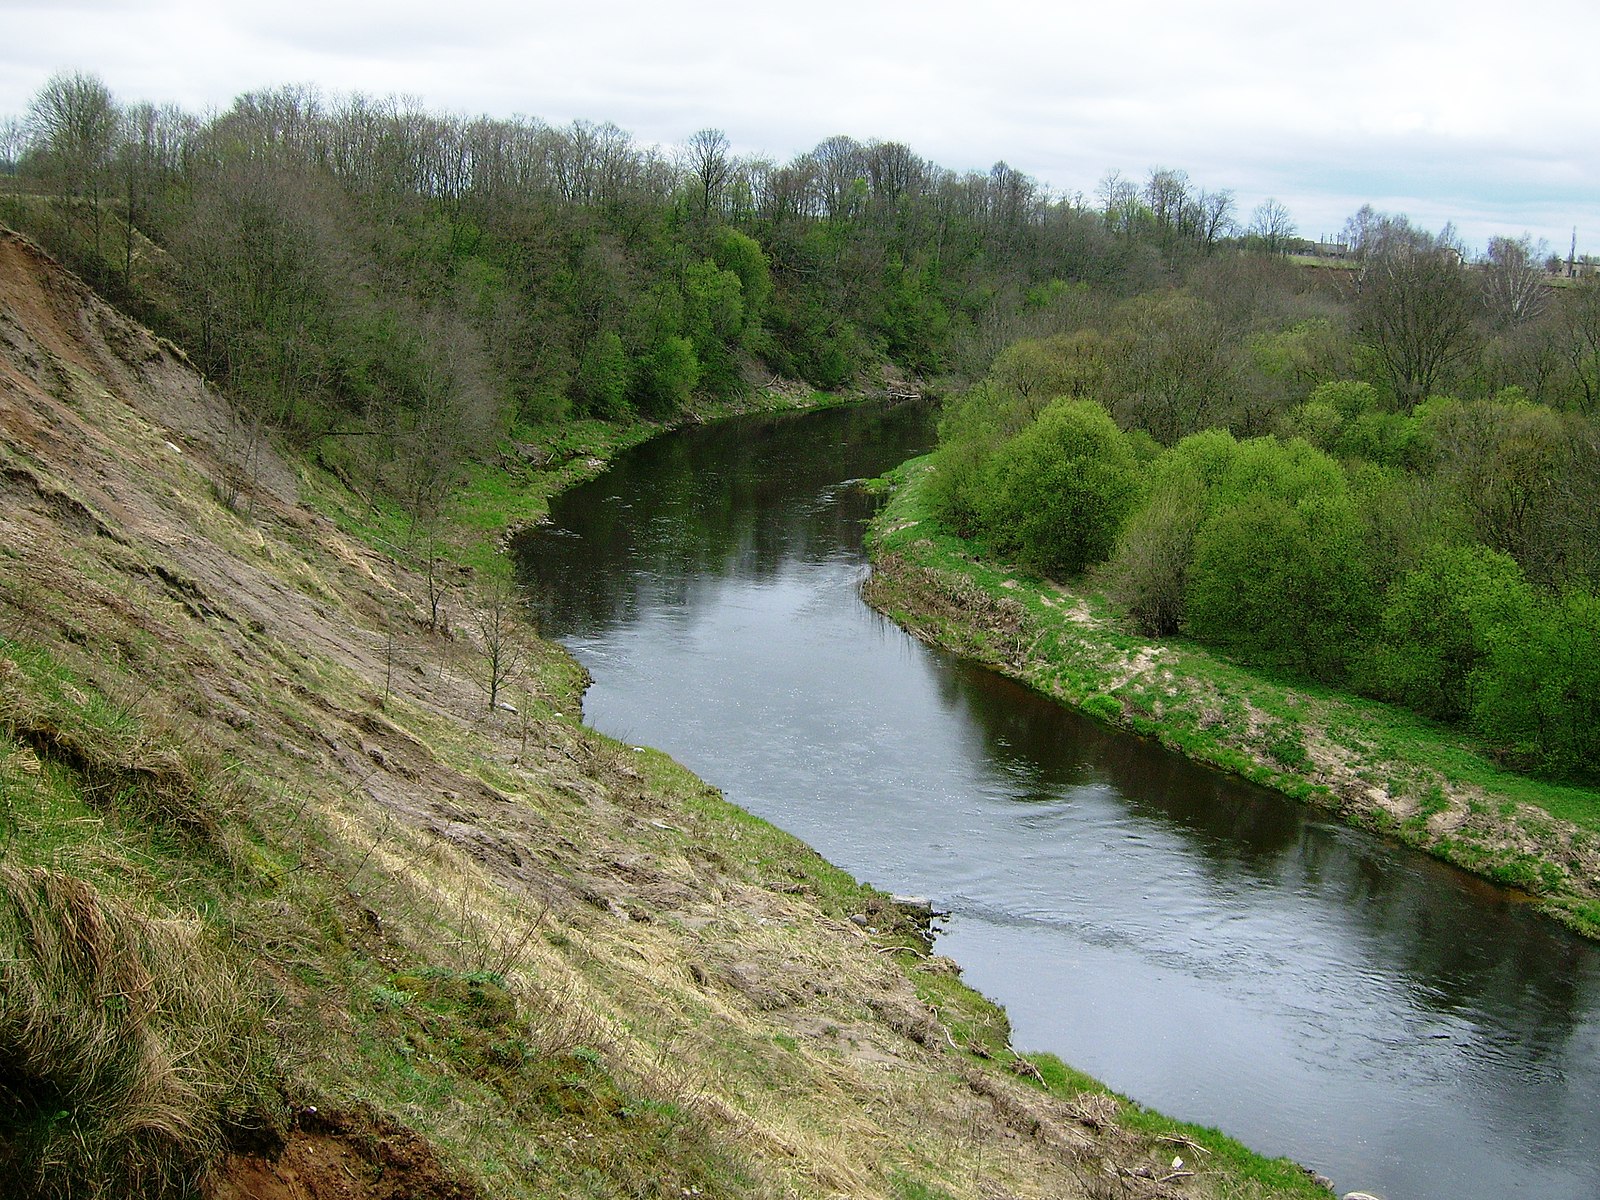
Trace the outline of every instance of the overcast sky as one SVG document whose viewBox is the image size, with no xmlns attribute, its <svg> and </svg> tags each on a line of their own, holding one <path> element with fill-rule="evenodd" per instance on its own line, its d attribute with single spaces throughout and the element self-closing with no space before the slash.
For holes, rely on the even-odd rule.
<svg viewBox="0 0 1600 1200">
<path fill-rule="evenodd" d="M 1565 255 L 1575 225 L 1580 252 L 1600 253 L 1600 6 L 1593 0 L 1524 0 L 1520 5 L 1371 0 L 1303 7 L 1262 0 L 1015 1 L 989 10 L 975 0 L 817 0 L 783 7 L 715 0 L 664 2 L 419 0 L 0 0 L 0 115 L 19 114 L 55 70 L 96 73 L 121 101 L 175 102 L 194 112 L 226 108 L 239 93 L 286 84 L 315 84 L 326 94 L 406 95 L 437 111 L 615 122 L 642 141 L 675 144 L 706 125 L 724 129 L 736 151 L 787 159 L 833 134 L 904 142 L 923 157 L 959 171 L 1005 161 L 1059 192 L 1092 194 L 1110 168 L 1141 181 L 1153 166 L 1184 169 L 1199 188 L 1234 190 L 1242 218 L 1269 195 L 1288 205 L 1302 236 L 1333 235 L 1363 202 L 1436 230 L 1450 220 L 1476 250 L 1492 234 L 1531 235 Z"/>
</svg>

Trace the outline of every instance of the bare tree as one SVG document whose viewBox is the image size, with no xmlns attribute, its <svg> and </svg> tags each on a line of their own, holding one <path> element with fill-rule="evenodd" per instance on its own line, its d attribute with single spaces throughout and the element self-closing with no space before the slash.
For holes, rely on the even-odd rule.
<svg viewBox="0 0 1600 1200">
<path fill-rule="evenodd" d="M 1204 250 L 1209 254 L 1221 240 L 1233 236 L 1237 230 L 1237 224 L 1234 217 L 1235 197 L 1232 189 L 1222 189 L 1215 192 L 1201 191 L 1194 203 L 1197 239 Z"/>
<path fill-rule="evenodd" d="M 1511 329 L 1525 324 L 1541 315 L 1548 305 L 1549 291 L 1542 263 L 1549 254 L 1548 243 L 1540 242 L 1536 247 L 1526 235 L 1519 239 L 1490 237 L 1485 258 L 1481 265 L 1482 297 L 1492 327 L 1501 330 Z"/>
<path fill-rule="evenodd" d="M 423 545 L 425 586 L 429 612 L 429 633 L 438 633 L 444 622 L 444 602 L 451 587 L 443 577 L 441 560 L 437 550 L 437 531 L 431 520 L 427 526 Z"/>
<path fill-rule="evenodd" d="M 1185 171 L 1169 168 L 1152 168 L 1143 189 L 1143 198 L 1162 237 L 1169 242 L 1181 229 L 1186 212 L 1192 203 L 1189 175 Z"/>
<path fill-rule="evenodd" d="M 1561 292 L 1558 313 L 1558 326 L 1563 358 L 1572 375 L 1572 386 L 1582 411 L 1591 417 L 1600 412 L 1600 279 L 1590 275 Z"/>
<path fill-rule="evenodd" d="M 1387 218 L 1364 209 L 1353 242 L 1363 265 L 1354 280 L 1354 308 L 1358 332 L 1375 353 L 1389 381 L 1397 403 L 1408 410 L 1444 385 L 1475 349 L 1478 300 L 1459 247 L 1455 246 L 1449 226 L 1436 238 L 1410 225 L 1404 218 Z"/>
<path fill-rule="evenodd" d="M 28 131 L 24 122 L 16 116 L 9 116 L 0 121 L 0 174 L 12 175 L 16 173 L 21 159 L 29 143 Z"/>
<path fill-rule="evenodd" d="M 488 706 L 492 711 L 499 706 L 501 692 L 520 666 L 525 649 L 521 637 L 521 620 L 517 610 L 517 596 L 511 581 L 498 578 L 481 592 L 473 612 L 473 620 L 479 639 L 481 682 L 487 695 Z"/>
<path fill-rule="evenodd" d="M 1101 179 L 1096 188 L 1096 196 L 1100 203 L 1106 227 L 1113 232 L 1125 236 L 1131 235 L 1136 227 L 1137 216 L 1141 209 L 1138 187 L 1118 170 L 1112 169 Z"/>
<path fill-rule="evenodd" d="M 856 180 L 865 180 L 867 170 L 863 147 L 853 138 L 843 135 L 836 135 L 823 140 L 811 153 L 810 157 L 816 168 L 816 176 L 826 215 L 831 219 L 844 219 L 855 215 Z"/>
<path fill-rule="evenodd" d="M 100 257 L 104 220 L 103 200 L 111 180 L 110 170 L 118 132 L 119 112 L 110 92 L 98 77 L 77 72 L 54 74 L 30 103 L 26 128 L 45 181 L 55 192 L 66 215 L 67 227 L 84 226 L 96 257 Z"/>
<path fill-rule="evenodd" d="M 1276 199 L 1270 197 L 1255 207 L 1247 233 L 1268 253 L 1283 253 L 1296 232 L 1296 228 L 1288 209 Z"/>
<path fill-rule="evenodd" d="M 724 190 L 729 180 L 732 168 L 729 156 L 730 143 L 725 133 L 719 129 L 707 128 L 695 133 L 684 146 L 683 159 L 693 184 L 702 219 L 709 219 L 714 211 L 719 213 Z"/>
</svg>

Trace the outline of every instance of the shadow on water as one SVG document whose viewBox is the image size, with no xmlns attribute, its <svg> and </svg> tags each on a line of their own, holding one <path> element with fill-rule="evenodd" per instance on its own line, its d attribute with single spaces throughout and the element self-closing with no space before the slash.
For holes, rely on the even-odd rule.
<svg viewBox="0 0 1600 1200">
<path fill-rule="evenodd" d="M 617 459 L 604 475 L 556 499 L 551 524 L 522 534 L 513 551 L 539 627 L 554 636 L 598 635 L 652 606 L 683 607 L 697 587 L 726 573 L 761 581 L 771 579 L 787 562 L 816 562 L 859 540 L 859 522 L 871 502 L 843 485 L 848 481 L 874 476 L 929 448 L 932 438 L 930 407 L 913 401 L 888 408 L 844 408 L 819 414 L 782 413 L 692 428 L 644 444 Z M 828 426 L 827 437 L 817 438 L 818 419 Z M 830 503 L 834 495 L 849 496 L 848 504 Z"/>
<path fill-rule="evenodd" d="M 1512 1038 L 1537 1060 L 1559 1050 L 1594 997 L 1581 988 L 1580 964 L 1593 963 L 1594 949 L 1531 912 L 1524 901 L 1476 878 L 1373 836 L 1356 833 L 1285 797 L 1191 762 L 1143 738 L 1113 729 L 1046 700 L 1018 683 L 965 661 L 950 659 L 938 675 L 940 700 L 981 734 L 986 760 L 1013 786 L 1018 804 L 1048 804 L 1083 785 L 1106 784 L 1133 824 L 1157 826 L 1180 838 L 1209 879 L 1233 892 L 1243 887 L 1289 891 L 1351 915 L 1348 924 L 1362 938 L 1367 964 L 1386 975 L 1405 980 L 1416 1003 L 1444 1015 L 1492 1015 L 1498 1036 Z"/>
</svg>

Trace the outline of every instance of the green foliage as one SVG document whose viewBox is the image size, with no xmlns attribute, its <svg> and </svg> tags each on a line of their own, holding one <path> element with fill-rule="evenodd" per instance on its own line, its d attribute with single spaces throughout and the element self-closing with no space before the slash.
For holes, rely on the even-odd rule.
<svg viewBox="0 0 1600 1200">
<path fill-rule="evenodd" d="M 728 391 L 737 383 L 739 356 L 749 324 L 739 275 L 721 268 L 711 259 L 703 259 L 687 267 L 684 279 L 684 328 L 690 339 L 698 366 L 697 375 L 689 390 L 701 383 L 720 394 Z M 674 406 L 681 404 L 688 394 L 684 392 Z"/>
<path fill-rule="evenodd" d="M 713 247 L 713 259 L 718 267 L 735 275 L 739 279 L 742 303 L 752 322 L 760 319 L 771 297 L 773 288 L 769 262 L 765 252 L 757 240 L 732 228 L 725 227 L 718 231 Z"/>
<path fill-rule="evenodd" d="M 1399 580 L 1389 592 L 1382 615 L 1380 636 L 1363 671 L 1367 686 L 1376 693 L 1441 720 L 1460 720 L 1474 710 L 1473 687 L 1501 626 L 1523 622 L 1533 606 L 1533 596 L 1516 562 L 1483 546 L 1438 545 L 1430 550 L 1416 569 Z"/>
<path fill-rule="evenodd" d="M 1409 466 L 1416 460 L 1419 433 L 1416 419 L 1397 413 L 1367 412 L 1350 419 L 1339 434 L 1332 449 L 1341 457 L 1388 466 Z"/>
<path fill-rule="evenodd" d="M 1134 512 L 1122 530 L 1107 574 L 1111 591 L 1143 633 L 1160 636 L 1178 633 L 1184 622 L 1189 573 L 1194 554 L 1194 540 L 1205 514 L 1205 489 L 1198 471 L 1182 459 L 1163 464 L 1144 505 Z"/>
<path fill-rule="evenodd" d="M 1337 465 L 1305 443 L 1266 438 L 1240 444 L 1234 463 L 1216 488 L 1212 512 L 1195 536 L 1195 554 L 1187 596 L 1187 628 L 1196 637 L 1222 646 L 1249 661 L 1294 669 L 1322 679 L 1339 679 L 1367 633 L 1375 606 L 1360 520 Z"/>
<path fill-rule="evenodd" d="M 1101 335 L 1090 329 L 1037 340 L 1027 339 L 1012 343 L 996 357 L 988 378 L 999 388 L 1019 398 L 1040 404 L 1059 397 L 1094 398 L 1098 393 L 1106 371 L 1105 359 L 1107 348 Z"/>
<path fill-rule="evenodd" d="M 1600 595 L 1575 588 L 1550 601 L 1531 606 L 1488 629 L 1486 660 L 1476 673 L 1472 717 L 1475 726 L 1520 765 L 1559 775 L 1600 776 Z"/>
<path fill-rule="evenodd" d="M 1465 516 L 1476 539 L 1516 559 L 1532 580 L 1559 584 L 1567 561 L 1588 559 L 1600 530 L 1587 499 L 1579 500 L 1570 485 L 1573 467 L 1594 462 L 1583 437 L 1575 437 L 1560 415 L 1548 408 L 1511 396 L 1467 402 L 1435 397 L 1417 410 L 1421 438 L 1431 470 Z"/>
<path fill-rule="evenodd" d="M 1352 505 L 1343 497 L 1319 496 L 1293 502 L 1265 493 L 1249 503 L 1229 506 L 1213 516 L 1197 534 L 1187 605 L 1188 630 L 1197 638 L 1220 645 L 1249 662 L 1286 667 L 1323 679 L 1340 679 L 1367 626 L 1373 604 L 1363 558 L 1359 526 Z"/>
<path fill-rule="evenodd" d="M 1126 427 L 1143 429 L 1165 446 L 1219 423 L 1235 385 L 1242 349 L 1226 330 L 1210 303 L 1184 292 L 1167 291 L 1134 298 L 1120 306 L 1106 359 L 1107 369 L 1100 397 Z"/>
<path fill-rule="evenodd" d="M 1334 405 L 1314 400 L 1309 400 L 1290 411 L 1279 424 L 1284 438 L 1300 438 L 1324 451 L 1331 452 L 1336 449 L 1345 426 L 1345 419 Z"/>
<path fill-rule="evenodd" d="M 574 396 L 583 412 L 605 419 L 623 418 L 628 414 L 628 397 L 632 375 L 631 366 L 620 336 L 615 331 L 607 330 L 597 335 L 587 346 L 581 359 L 573 387 Z"/>
<path fill-rule="evenodd" d="M 700 366 L 692 341 L 682 336 L 667 336 L 643 363 L 643 368 L 636 379 L 636 403 L 641 412 L 649 416 L 662 417 L 674 412 L 687 401 L 700 379 Z"/>
<path fill-rule="evenodd" d="M 1124 519 L 1139 497 L 1142 472 L 1128 441 L 1103 408 L 1091 401 L 1063 400 L 1049 405 L 1030 426 L 995 450 L 985 466 L 977 510 L 983 534 L 1001 554 L 1013 556 L 1031 568 L 1055 577 L 1073 575 L 1108 557 Z"/>
<path fill-rule="evenodd" d="M 1082 711 L 1093 718 L 1111 724 L 1117 723 L 1122 714 L 1122 706 L 1114 697 L 1103 694 L 1097 694 L 1086 699 L 1082 706 Z"/>
<path fill-rule="evenodd" d="M 1335 411 L 1343 421 L 1353 421 L 1378 409 L 1379 399 L 1376 389 L 1368 382 L 1358 380 L 1342 379 L 1322 383 L 1313 389 L 1307 399 L 1307 403 L 1324 405 Z"/>
</svg>

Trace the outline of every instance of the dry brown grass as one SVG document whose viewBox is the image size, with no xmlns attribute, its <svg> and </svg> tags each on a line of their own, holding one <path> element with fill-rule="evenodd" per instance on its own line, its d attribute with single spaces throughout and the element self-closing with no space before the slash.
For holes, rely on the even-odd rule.
<svg viewBox="0 0 1600 1200">
<path fill-rule="evenodd" d="M 226 1137 L 248 1130 L 269 1133 L 272 1120 L 251 1082 L 262 1040 L 258 1000 L 208 943 L 199 922 L 146 914 L 104 896 L 85 881 L 40 868 L 23 869 L 0 864 L 0 1109 L 11 1115 L 0 1127 L 0 1172 L 18 1197 L 162 1197 L 191 1195 L 219 1155 Z"/>
</svg>

